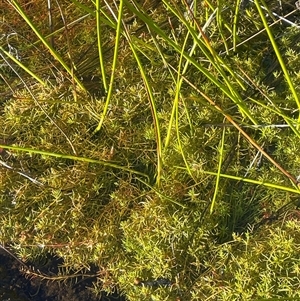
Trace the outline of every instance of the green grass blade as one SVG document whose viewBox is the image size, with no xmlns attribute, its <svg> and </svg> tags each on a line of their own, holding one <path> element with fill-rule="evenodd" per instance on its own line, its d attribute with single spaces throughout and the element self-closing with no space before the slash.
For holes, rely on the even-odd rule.
<svg viewBox="0 0 300 301">
<path fill-rule="evenodd" d="M 46 40 L 40 32 L 31 21 L 20 5 L 16 0 L 11 0 L 11 3 L 16 10 L 25 21 L 30 27 L 35 34 L 36 34 L 39 39 L 45 46 L 50 52 L 55 59 L 60 63 L 67 72 L 74 80 L 77 84 L 82 90 L 86 90 L 84 86 L 81 82 L 73 73 L 70 67 L 69 67 L 58 53 Z"/>
<path fill-rule="evenodd" d="M 103 85 L 105 92 L 109 91 L 108 90 L 108 86 L 106 78 L 106 74 L 104 60 L 102 46 L 103 45 L 101 35 L 101 17 L 100 12 L 101 14 L 100 5 L 100 0 L 96 0 L 96 13 L 97 33 L 97 41 L 99 57 L 100 67 L 102 77 Z M 117 33 L 119 29 L 120 31 L 120 28 L 117 28 Z M 121 2 L 120 4 L 120 10 L 121 8 Z M 122 2 L 122 6 L 123 8 L 123 4 Z"/>
<path fill-rule="evenodd" d="M 166 149 L 168 146 L 171 138 L 171 134 L 173 125 L 174 119 L 176 115 L 176 110 L 178 110 L 178 99 L 180 90 L 182 83 L 182 78 L 180 78 L 180 70 L 182 62 L 182 54 L 185 48 L 186 44 L 188 40 L 189 35 L 188 33 L 183 44 L 182 50 L 179 63 L 179 70 L 177 70 L 177 80 L 175 83 L 176 87 L 176 91 L 175 100 L 174 99 L 171 115 L 169 120 L 169 124 L 165 141 L 165 144 L 164 148 Z M 196 47 L 192 47 L 191 52 L 193 52 L 195 48 Z M 185 66 L 187 69 L 188 64 L 186 64 Z"/>
<path fill-rule="evenodd" d="M 157 150 L 157 174 L 156 183 L 159 187 L 161 181 L 162 165 L 162 142 L 160 130 L 159 120 L 158 116 L 155 102 L 154 97 L 151 86 L 148 79 L 142 63 L 137 52 L 136 47 L 129 34 L 127 31 L 126 27 L 124 24 L 125 31 L 124 33 L 128 41 L 134 57 L 138 65 L 148 96 L 153 119 L 156 138 Z"/>
<path fill-rule="evenodd" d="M 298 108 L 298 112 L 300 109 L 300 100 L 290 76 L 283 59 L 280 51 L 278 47 L 272 32 L 268 24 L 265 16 L 260 4 L 258 0 L 254 1 L 258 11 L 263 23 L 264 27 L 265 28 L 271 42 L 273 48 L 277 57 L 279 63 L 284 74 L 286 80 L 294 98 Z M 298 122 L 300 122 L 300 115 L 299 113 Z"/>
<path fill-rule="evenodd" d="M 238 182 L 240 181 L 242 182 L 249 183 L 274 189 L 293 193 L 298 194 L 300 194 L 300 190 L 298 189 L 280 185 L 268 182 L 261 181 L 243 177 L 220 173 L 219 176 L 221 178 L 225 178 L 235 180 Z M 202 170 L 201 172 L 204 174 L 208 175 L 217 176 L 219 172 L 214 172 Z M 182 170 L 186 170 L 186 166 L 174 166 L 174 167 Z"/>
<path fill-rule="evenodd" d="M 149 176 L 143 173 L 111 162 L 102 160 L 98 160 L 89 158 L 70 155 L 58 153 L 29 148 L 23 147 L 0 144 L 0 148 L 18 151 L 27 152 L 25 153 L 38 154 L 44 156 L 54 157 L 62 159 L 66 159 L 88 163 L 99 164 L 108 167 L 114 168 L 120 170 L 126 171 L 130 173 L 142 176 L 148 179 L 149 181 Z"/>
<path fill-rule="evenodd" d="M 221 170 L 223 159 L 224 146 L 225 136 L 225 128 L 223 128 L 221 142 L 220 140 L 219 153 L 219 157 L 218 170 L 216 176 L 216 181 L 214 193 L 210 208 L 210 215 L 211 213 L 212 215 L 215 204 L 218 192 L 219 184 L 221 176 Z"/>
<path fill-rule="evenodd" d="M 23 64 L 8 52 L 1 46 L 0 47 L 0 51 L 1 51 L 15 63 L 26 72 L 35 79 L 41 84 L 44 86 L 46 86 L 46 84 L 40 77 L 30 70 Z"/>
<path fill-rule="evenodd" d="M 250 100 L 259 105 L 272 112 L 273 112 L 282 117 L 292 130 L 297 136 L 299 139 L 300 137 L 300 133 L 296 126 L 296 124 L 297 122 L 292 118 L 286 115 L 276 106 L 273 109 L 271 106 L 264 104 L 259 101 L 256 100 L 252 98 L 249 98 Z"/>
<path fill-rule="evenodd" d="M 233 22 L 232 37 L 233 45 L 232 47 L 234 52 L 236 51 L 237 37 L 237 27 L 239 11 L 240 2 L 241 2 L 240 0 L 236 0 L 236 3 L 234 17 Z"/>
<path fill-rule="evenodd" d="M 201 28 L 199 23 L 197 27 L 200 32 L 196 32 L 194 28 L 190 25 L 186 19 L 171 6 L 165 2 L 168 7 L 181 21 L 186 27 L 194 39 L 200 49 L 205 56 L 216 69 L 220 74 L 224 80 L 226 86 L 219 80 L 211 74 L 211 72 L 194 60 L 191 55 L 184 52 L 183 56 L 201 72 L 224 93 L 240 108 L 241 113 L 249 118 L 253 124 L 257 124 L 256 118 L 251 114 L 246 104 L 232 83 L 232 79 L 230 79 L 226 73 L 228 71 L 238 84 L 244 89 L 245 89 L 244 85 L 238 77 L 234 71 L 212 48 L 207 38 Z M 179 46 L 173 41 L 167 37 L 165 35 L 154 23 L 153 25 L 160 35 L 161 34 L 164 40 L 169 42 L 172 47 L 179 52 L 181 52 L 181 47 Z M 145 18 L 142 15 L 141 18 Z"/>
<path fill-rule="evenodd" d="M 221 37 L 223 41 L 227 55 L 229 53 L 229 49 L 228 44 L 226 40 L 226 38 L 223 31 L 223 21 L 221 13 L 222 12 L 221 10 L 223 5 L 222 1 L 218 0 L 217 3 L 217 11 L 216 18 L 217 22 Z"/>
<path fill-rule="evenodd" d="M 123 12 L 123 0 L 121 0 L 118 13 L 117 24 L 115 43 L 114 53 L 112 66 L 112 70 L 110 80 L 110 82 L 103 112 L 102 113 L 101 118 L 97 127 L 94 132 L 94 133 L 98 132 L 101 128 L 107 113 L 112 95 L 114 84 L 114 80 L 116 67 L 118 59 L 118 53 L 120 40 Z M 98 42 L 99 56 L 101 51 L 100 36 L 98 36 Z M 100 63 L 102 69 L 103 67 L 103 73 L 104 71 L 104 63 L 103 58 L 104 57 L 100 58 Z M 102 74 L 103 77 L 106 74 Z"/>
<path fill-rule="evenodd" d="M 190 168 L 185 155 L 182 145 L 180 136 L 180 132 L 179 127 L 180 127 L 179 122 L 179 102 L 180 92 L 183 79 L 182 81 L 182 79 L 180 70 L 182 62 L 183 56 L 181 55 L 179 63 L 178 76 L 177 80 L 176 93 L 174 102 L 175 108 L 175 125 L 177 137 L 178 145 L 187 170 L 189 175 L 193 178 L 193 176 Z"/>
<path fill-rule="evenodd" d="M 149 188 L 160 197 L 163 199 L 165 199 L 183 208 L 186 208 L 186 206 L 184 206 L 184 205 L 169 197 L 163 194 L 157 189 L 154 187 L 153 187 L 146 182 L 141 179 L 138 179 L 139 181 Z"/>
<path fill-rule="evenodd" d="M 220 173 L 220 177 L 231 179 L 248 183 L 255 184 L 260 186 L 264 186 L 266 187 L 284 191 L 300 194 L 300 190 L 298 189 L 288 187 L 272 183 L 262 181 L 246 178 L 224 174 Z M 204 174 L 214 175 L 217 176 L 217 173 L 215 172 L 203 171 Z"/>
</svg>

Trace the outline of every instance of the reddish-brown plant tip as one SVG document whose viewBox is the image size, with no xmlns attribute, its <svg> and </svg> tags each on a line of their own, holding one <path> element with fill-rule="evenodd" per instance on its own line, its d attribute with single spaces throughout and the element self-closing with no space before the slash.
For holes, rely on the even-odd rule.
<svg viewBox="0 0 300 301">
<path fill-rule="evenodd" d="M 136 285 L 140 285 L 141 282 L 140 278 L 135 278 L 134 283 Z"/>
</svg>

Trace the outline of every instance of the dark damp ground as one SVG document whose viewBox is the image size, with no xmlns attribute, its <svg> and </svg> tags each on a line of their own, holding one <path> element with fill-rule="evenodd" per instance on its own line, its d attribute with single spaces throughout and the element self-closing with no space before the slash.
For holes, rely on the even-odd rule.
<svg viewBox="0 0 300 301">
<path fill-rule="evenodd" d="M 75 283 L 71 281 L 57 281 L 43 280 L 39 277 L 22 271 L 22 265 L 15 259 L 11 255 L 7 254 L 4 250 L 0 249 L 0 300 L 3 301 L 125 301 L 126 299 L 116 293 L 113 295 L 108 295 L 104 293 L 98 296 L 94 295 L 89 288 L 95 280 L 91 276 L 90 278 L 80 279 Z M 48 260 L 47 269 L 57 270 L 59 260 L 54 259 L 52 260 Z M 49 266 L 49 261 L 51 266 Z"/>
</svg>

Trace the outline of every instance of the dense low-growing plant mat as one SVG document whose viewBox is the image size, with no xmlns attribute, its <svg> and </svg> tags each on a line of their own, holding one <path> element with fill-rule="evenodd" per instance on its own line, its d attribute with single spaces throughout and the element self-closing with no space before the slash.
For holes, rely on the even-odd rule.
<svg viewBox="0 0 300 301">
<path fill-rule="evenodd" d="M 206 1 L 67 1 L 26 3 L 12 0 L 1 4 L 2 19 L 1 58 L 0 142 L 1 242 L 21 261 L 26 262 L 50 253 L 63 259 L 58 275 L 39 274 L 41 278 L 56 280 L 88 274 L 91 267 L 98 267 L 93 288 L 95 292 L 118 290 L 130 300 L 259 300 L 299 297 L 298 275 L 299 233 L 298 209 L 299 199 L 298 179 L 299 169 L 299 26 L 296 22 L 300 12 L 293 3 L 234 2 Z"/>
</svg>

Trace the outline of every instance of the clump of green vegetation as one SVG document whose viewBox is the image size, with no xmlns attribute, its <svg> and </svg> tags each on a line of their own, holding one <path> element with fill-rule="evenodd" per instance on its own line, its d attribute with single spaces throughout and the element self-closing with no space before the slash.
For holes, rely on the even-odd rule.
<svg viewBox="0 0 300 301">
<path fill-rule="evenodd" d="M 4 20 L 1 24 L 4 34 L 0 48 L 2 93 L 0 103 L 1 139 L 0 143 L 1 241 L 25 262 L 51 252 L 65 260 L 60 276 L 85 273 L 94 265 L 99 270 L 94 292 L 118 290 L 130 300 L 246 300 L 298 297 L 299 223 L 298 203 L 299 143 L 299 29 L 278 21 L 279 9 L 274 1 L 268 8 L 260 0 L 253 3 L 196 1 L 113 1 L 109 3 L 84 1 L 56 2 L 48 11 L 43 0 L 28 4 L 11 0 L 3 3 Z M 293 23 L 296 10 L 288 20 Z M 292 11 L 284 4 L 284 10 Z"/>
</svg>

